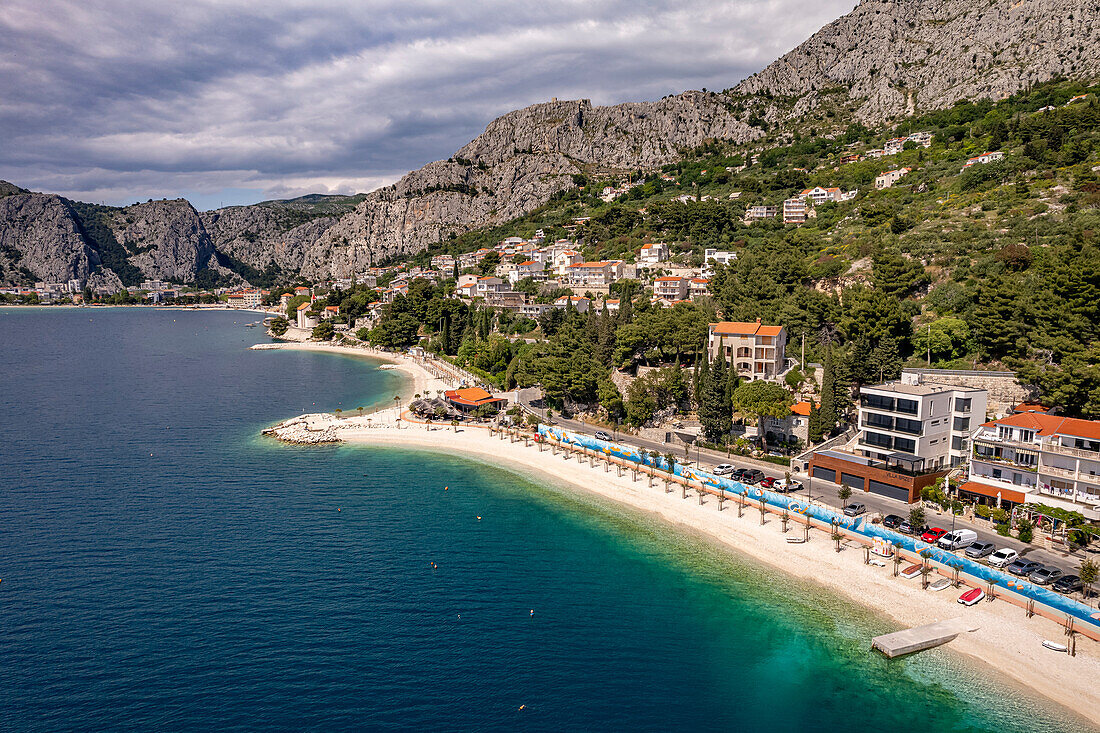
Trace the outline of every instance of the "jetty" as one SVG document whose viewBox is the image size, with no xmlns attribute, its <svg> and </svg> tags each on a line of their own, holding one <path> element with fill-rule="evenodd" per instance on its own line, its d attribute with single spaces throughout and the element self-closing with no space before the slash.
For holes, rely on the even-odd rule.
<svg viewBox="0 0 1100 733">
<path fill-rule="evenodd" d="M 887 657 L 892 658 L 929 649 L 949 642 L 962 633 L 976 631 L 978 626 L 960 616 L 952 619 L 937 622 L 874 637 L 872 641 L 872 648 L 877 649 Z"/>
</svg>

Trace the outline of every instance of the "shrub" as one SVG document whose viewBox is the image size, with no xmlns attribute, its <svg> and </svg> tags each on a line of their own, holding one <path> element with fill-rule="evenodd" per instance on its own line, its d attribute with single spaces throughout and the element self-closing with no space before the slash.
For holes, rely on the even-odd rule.
<svg viewBox="0 0 1100 733">
<path fill-rule="evenodd" d="M 991 507 L 984 505 L 977 505 L 975 508 L 976 515 L 984 519 L 988 519 L 991 517 L 992 511 Z"/>
<path fill-rule="evenodd" d="M 1006 537 L 1010 536 L 1010 529 L 1008 523 L 999 523 L 995 525 L 995 529 L 998 534 Z"/>
<path fill-rule="evenodd" d="M 1017 520 L 1017 535 L 1019 540 L 1026 543 L 1030 543 L 1033 538 L 1033 525 L 1029 520 L 1025 519 Z"/>
</svg>

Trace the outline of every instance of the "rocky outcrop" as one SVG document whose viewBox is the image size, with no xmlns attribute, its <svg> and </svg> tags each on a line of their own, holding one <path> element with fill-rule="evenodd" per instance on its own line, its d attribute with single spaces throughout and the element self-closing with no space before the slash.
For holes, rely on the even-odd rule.
<svg viewBox="0 0 1100 733">
<path fill-rule="evenodd" d="M 1100 75 L 1100 4 L 1075 0 L 864 0 L 852 12 L 822 28 L 807 41 L 732 89 L 733 94 L 801 97 L 797 110 L 812 106 L 822 92 L 839 86 L 859 102 L 857 114 L 865 120 L 880 121 L 920 110 L 944 108 L 963 98 L 1003 98 L 1032 84 L 1056 77 L 1085 78 Z"/>
<path fill-rule="evenodd" d="M 214 246 L 197 212 L 185 199 L 167 201 L 156 201 L 128 206 L 117 211 L 107 222 L 115 238 L 126 250 L 130 262 L 141 270 L 147 277 L 176 282 L 193 282 L 199 271 L 209 266 L 214 255 Z"/>
<path fill-rule="evenodd" d="M 237 206 L 200 214 L 201 219 L 217 251 L 227 255 L 257 270 L 265 270 L 273 265 L 286 273 L 293 274 L 300 271 L 306 254 L 337 221 L 337 217 L 322 217 L 303 222 L 291 212 L 275 206 Z"/>
<path fill-rule="evenodd" d="M 299 444 L 320 444 L 341 442 L 341 438 L 337 434 L 338 418 L 330 414 L 324 413 L 314 413 L 299 416 L 262 431 L 263 434 L 273 437 L 285 442 Z"/>
<path fill-rule="evenodd" d="M 52 194 L 17 193 L 0 198 L 0 278 L 7 282 L 27 281 L 32 279 L 50 282 L 65 282 L 71 279 L 86 279 L 99 263 L 98 255 L 87 243 L 81 234 L 72 210 L 61 197 Z"/>
</svg>

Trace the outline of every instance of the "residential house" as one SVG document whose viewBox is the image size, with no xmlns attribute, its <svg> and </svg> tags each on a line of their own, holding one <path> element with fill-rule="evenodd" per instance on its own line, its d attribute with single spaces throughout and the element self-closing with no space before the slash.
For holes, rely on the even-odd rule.
<svg viewBox="0 0 1100 733">
<path fill-rule="evenodd" d="M 907 139 L 906 137 L 901 137 L 887 140 L 884 146 L 884 152 L 888 155 L 893 155 L 901 152 Z"/>
<path fill-rule="evenodd" d="M 519 308 L 518 312 L 521 317 L 536 319 L 548 310 L 554 307 L 553 305 L 544 303 L 526 303 Z"/>
<path fill-rule="evenodd" d="M 671 302 L 686 299 L 689 289 L 689 282 L 687 278 L 672 276 L 665 276 L 654 279 L 654 298 Z"/>
<path fill-rule="evenodd" d="M 452 273 L 458 261 L 452 255 L 436 255 L 431 258 L 430 263 L 432 268 L 443 273 L 448 274 Z"/>
<path fill-rule="evenodd" d="M 807 203 L 805 199 L 798 197 L 788 199 L 783 202 L 783 220 L 784 224 L 799 224 L 804 223 L 807 219 Z"/>
<path fill-rule="evenodd" d="M 933 137 L 931 132 L 922 131 L 913 133 L 908 136 L 907 140 L 916 144 L 924 148 L 928 148 L 931 147 Z"/>
<path fill-rule="evenodd" d="M 865 152 L 864 155 L 865 158 L 873 159 L 877 159 L 883 157 L 887 154 L 885 150 L 881 149 L 873 149 Z"/>
<path fill-rule="evenodd" d="M 645 243 L 642 246 L 637 258 L 637 263 L 639 267 L 652 267 L 669 259 L 669 249 L 667 244 L 663 243 Z"/>
<path fill-rule="evenodd" d="M 1100 520 L 1100 421 L 1091 421 L 1029 411 L 1017 413 L 979 425 L 971 437 L 972 450 L 968 480 L 959 487 L 960 495 L 986 504 L 1010 507 L 1026 503 L 1038 503 L 1066 510 L 1079 512 L 1091 520 Z"/>
<path fill-rule="evenodd" d="M 771 435 L 774 439 L 767 442 L 774 442 L 792 443 L 799 440 L 805 446 L 809 441 L 809 425 L 810 403 L 805 401 L 794 403 L 790 408 L 790 416 L 780 419 L 765 417 L 757 430 L 757 434 L 767 438 Z"/>
<path fill-rule="evenodd" d="M 711 361 L 721 355 L 729 362 L 741 377 L 754 380 L 759 379 L 776 381 L 786 372 L 786 332 L 784 326 L 762 325 L 759 319 L 754 322 L 728 322 L 710 323 L 708 331 L 708 354 Z"/>
<path fill-rule="evenodd" d="M 688 287 L 688 296 L 693 300 L 704 297 L 710 297 L 709 284 L 709 279 L 702 277 L 694 277 L 689 280 Z"/>
<path fill-rule="evenodd" d="M 577 296 L 562 296 L 555 300 L 554 306 L 561 309 L 565 309 L 571 303 L 573 307 L 577 312 L 584 313 L 589 309 L 591 302 L 587 297 Z"/>
<path fill-rule="evenodd" d="M 899 180 L 912 170 L 906 167 L 884 172 L 875 179 L 875 185 L 876 189 L 883 189 L 891 187 Z"/>
<path fill-rule="evenodd" d="M 485 295 L 485 303 L 488 305 L 517 311 L 526 303 L 527 293 L 520 291 L 501 290 L 490 292 Z"/>
<path fill-rule="evenodd" d="M 509 282 L 514 285 L 518 281 L 528 277 L 532 277 L 538 279 L 544 278 L 545 272 L 545 266 L 543 262 L 531 259 L 516 264 L 513 270 L 509 275 Z"/>
<path fill-rule="evenodd" d="M 858 154 L 853 153 L 845 155 L 840 158 L 840 164 L 847 164 L 859 162 L 863 158 Z"/>
<path fill-rule="evenodd" d="M 1004 151 L 993 151 L 991 152 L 986 152 L 978 156 L 968 159 L 962 168 L 964 170 L 976 164 L 985 164 L 1003 159 L 1004 155 Z"/>
<path fill-rule="evenodd" d="M 836 187 L 825 188 L 818 186 L 813 188 L 804 190 L 798 195 L 807 200 L 814 206 L 825 203 L 829 201 L 839 201 L 843 200 L 843 193 L 840 188 Z"/>
<path fill-rule="evenodd" d="M 568 268 L 572 266 L 583 262 L 583 257 L 580 252 L 572 249 L 561 249 L 554 254 L 553 259 L 553 271 L 556 276 L 563 277 L 569 272 Z"/>
<path fill-rule="evenodd" d="M 747 221 L 761 220 L 771 218 L 776 218 L 780 210 L 777 206 L 763 205 L 749 206 L 746 212 L 745 219 Z"/>
<path fill-rule="evenodd" d="M 713 248 L 704 249 L 704 263 L 701 274 L 706 278 L 713 274 L 715 264 L 728 265 L 737 258 L 736 252 L 723 251 Z"/>
<path fill-rule="evenodd" d="M 498 277 L 492 276 L 485 276 L 477 278 L 474 294 L 476 296 L 485 297 L 491 293 L 501 292 L 507 290 L 504 280 Z"/>
<path fill-rule="evenodd" d="M 606 260 L 593 262 L 579 262 L 569 265 L 566 270 L 564 285 L 568 287 L 605 287 L 615 282 L 622 274 L 622 261 Z"/>
<path fill-rule="evenodd" d="M 340 307 L 336 305 L 327 305 L 321 313 L 321 318 L 324 320 L 329 320 L 340 315 Z"/>
<path fill-rule="evenodd" d="M 985 416 L 988 395 L 985 390 L 948 385 L 927 383 L 918 385 L 891 382 L 861 387 L 857 436 L 842 448 L 832 448 L 815 452 L 809 462 L 812 477 L 913 503 L 919 499 L 921 489 L 932 484 L 966 459 L 972 420 Z"/>
</svg>

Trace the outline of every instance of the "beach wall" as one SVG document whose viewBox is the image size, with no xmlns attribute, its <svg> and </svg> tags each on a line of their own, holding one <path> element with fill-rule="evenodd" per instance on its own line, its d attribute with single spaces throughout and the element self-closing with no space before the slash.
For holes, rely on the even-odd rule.
<svg viewBox="0 0 1100 733">
<path fill-rule="evenodd" d="M 1100 638 L 1100 611 L 1048 589 L 920 540 L 867 521 L 864 516 L 850 517 L 824 507 L 808 503 L 802 499 L 751 486 L 676 462 L 672 467 L 672 474 L 715 491 L 761 503 L 778 513 L 785 511 L 793 517 L 800 517 L 824 527 L 835 527 L 871 545 L 878 538 L 913 558 L 924 557 L 933 565 L 959 574 L 960 579 L 996 592 L 999 597 L 1045 607 L 1058 615 L 1042 614 L 1057 620 L 1073 617 L 1077 629 L 1094 638 Z M 657 456 L 626 446 L 542 423 L 538 429 L 540 438 L 602 454 L 606 456 L 666 471 L 670 462 L 663 456 Z"/>
</svg>

